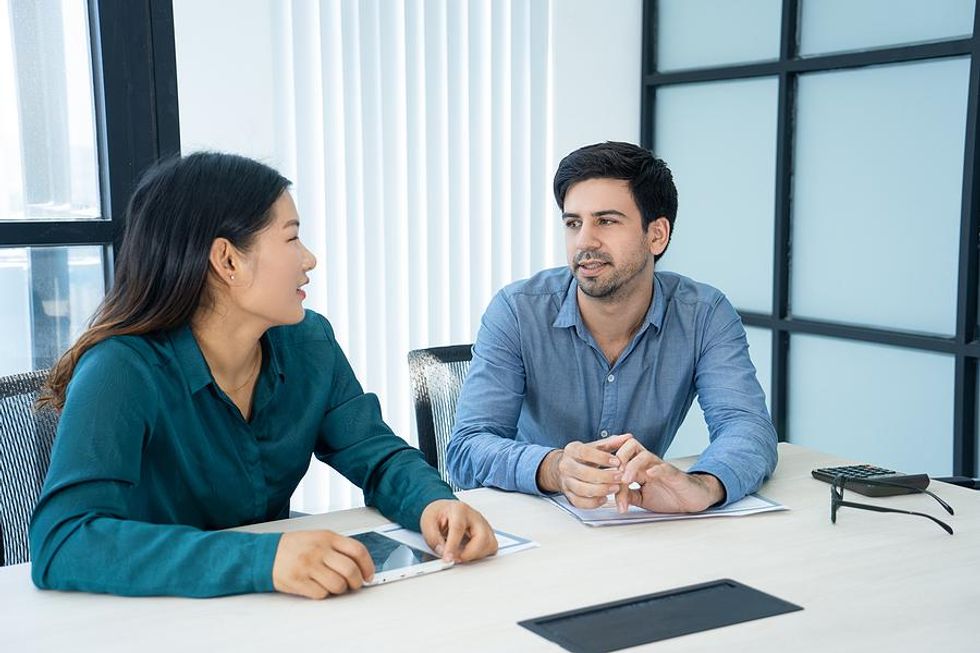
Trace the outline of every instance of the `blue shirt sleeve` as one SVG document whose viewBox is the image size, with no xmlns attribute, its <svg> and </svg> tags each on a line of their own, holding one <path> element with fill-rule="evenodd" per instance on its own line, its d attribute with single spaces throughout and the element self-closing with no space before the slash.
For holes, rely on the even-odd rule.
<svg viewBox="0 0 980 653">
<path fill-rule="evenodd" d="M 30 525 L 33 582 L 40 588 L 102 592 L 133 596 L 170 595 L 201 597 L 273 590 L 271 572 L 280 534 L 252 534 L 236 532 L 208 532 L 185 525 L 145 522 L 136 518 L 140 510 L 134 487 L 140 482 L 145 439 L 152 436 L 154 420 L 161 408 L 155 398 L 152 374 L 138 354 L 119 343 L 106 341 L 84 355 L 74 373 L 60 420 L 47 479 Z"/>
<path fill-rule="evenodd" d="M 447 469 L 457 484 L 464 488 L 484 486 L 541 495 L 536 479 L 538 467 L 552 447 L 517 441 L 518 423 L 526 391 L 525 369 L 521 352 L 519 321 L 505 294 L 502 290 L 494 298 L 484 314 L 473 350 L 473 358 L 457 404 L 456 424 L 447 447 Z"/>
<path fill-rule="evenodd" d="M 746 335 L 739 316 L 728 300 L 721 296 L 707 318 L 695 370 L 695 389 L 708 426 L 710 444 L 688 472 L 708 472 L 720 480 L 726 491 L 725 506 L 757 490 L 774 469 L 777 461 L 777 437 L 765 404 L 765 397 L 756 377 L 756 372 L 749 356 Z"/>
</svg>

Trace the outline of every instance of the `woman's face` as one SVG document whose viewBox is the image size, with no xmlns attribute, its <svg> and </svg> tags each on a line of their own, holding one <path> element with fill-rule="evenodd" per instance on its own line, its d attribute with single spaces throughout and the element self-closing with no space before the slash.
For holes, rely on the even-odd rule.
<svg viewBox="0 0 980 653">
<path fill-rule="evenodd" d="M 272 219 L 267 227 L 257 234 L 249 250 L 244 254 L 242 276 L 238 284 L 232 283 L 232 298 L 244 312 L 253 315 L 272 326 L 298 323 L 305 317 L 302 302 L 307 297 L 301 287 L 310 282 L 306 273 L 316 266 L 316 258 L 299 240 L 299 219 L 295 205 L 289 193 L 284 191 L 272 207 Z"/>
</svg>

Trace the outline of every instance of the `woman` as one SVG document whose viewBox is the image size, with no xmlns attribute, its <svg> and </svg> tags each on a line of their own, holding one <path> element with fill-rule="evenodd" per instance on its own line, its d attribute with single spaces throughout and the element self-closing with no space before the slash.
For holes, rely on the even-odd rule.
<svg viewBox="0 0 980 653">
<path fill-rule="evenodd" d="M 374 574 L 371 559 L 360 542 L 326 530 L 265 535 L 217 530 L 287 517 L 289 498 L 307 469 L 311 452 L 364 489 L 365 500 L 391 519 L 418 531 L 442 557 L 466 562 L 495 553 L 497 544 L 491 528 L 479 513 L 458 500 L 415 450 L 393 434 L 382 420 L 376 396 L 363 393 L 326 319 L 301 307 L 315 258 L 298 239 L 299 222 L 285 177 L 250 159 L 226 154 L 200 153 L 162 163 L 146 175 L 132 197 L 114 284 L 86 332 L 52 369 L 42 402 L 62 411 L 48 475 L 31 522 L 32 577 L 37 587 L 137 595 L 212 596 L 271 590 L 320 598 L 358 588 Z"/>
</svg>

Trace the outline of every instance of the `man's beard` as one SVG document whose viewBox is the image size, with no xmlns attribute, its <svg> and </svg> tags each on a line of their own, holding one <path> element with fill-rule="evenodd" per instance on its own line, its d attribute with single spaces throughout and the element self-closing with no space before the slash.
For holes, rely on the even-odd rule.
<svg viewBox="0 0 980 653">
<path fill-rule="evenodd" d="M 588 296 L 595 299 L 610 301 L 617 299 L 622 289 L 646 267 L 646 260 L 641 261 L 636 264 L 620 268 L 616 267 L 608 256 L 600 253 L 588 252 L 580 252 L 575 259 L 575 275 L 581 290 Z M 591 277 L 582 277 L 577 274 L 579 264 L 587 261 L 598 261 L 606 264 L 610 268 L 604 272 L 605 279 Z"/>
</svg>

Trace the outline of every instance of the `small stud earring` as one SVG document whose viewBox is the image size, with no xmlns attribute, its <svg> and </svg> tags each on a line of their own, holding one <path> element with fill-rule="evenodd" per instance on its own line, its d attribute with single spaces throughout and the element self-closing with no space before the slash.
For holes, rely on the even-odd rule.
<svg viewBox="0 0 980 653">
<path fill-rule="evenodd" d="M 230 278 L 230 280 L 234 281 L 235 279 L 235 275 L 231 275 Z"/>
</svg>

